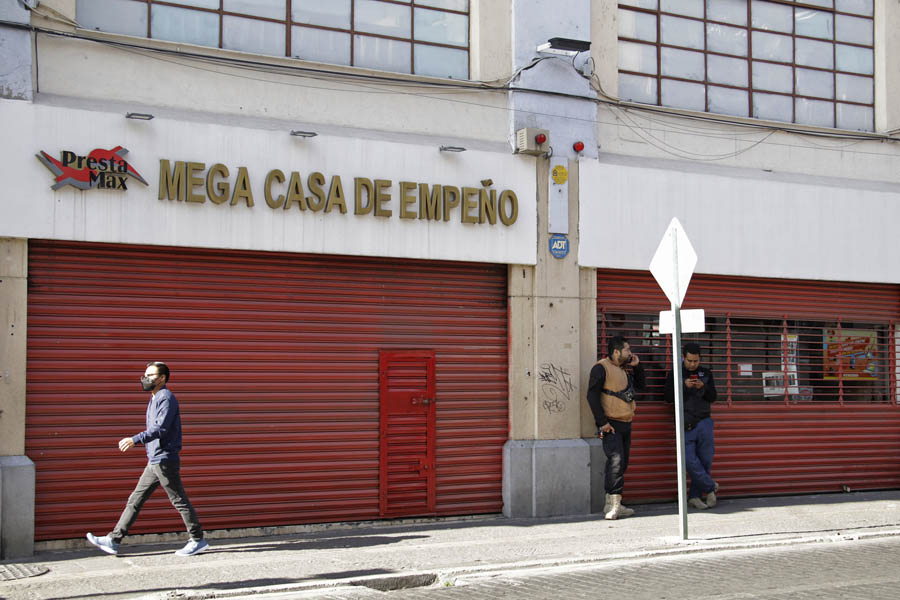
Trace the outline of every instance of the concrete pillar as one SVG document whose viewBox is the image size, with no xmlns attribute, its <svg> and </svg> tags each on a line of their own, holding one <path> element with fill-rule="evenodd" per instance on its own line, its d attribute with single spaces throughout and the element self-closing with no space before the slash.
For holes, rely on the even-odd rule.
<svg viewBox="0 0 900 600">
<path fill-rule="evenodd" d="M 32 54 L 31 35 L 27 30 L 14 28 L 6 26 L 0 26 L 0 65 L 4 65 L 0 72 L 0 97 L 9 99 L 32 100 L 33 96 L 32 67 Z M 30 12 L 19 2 L 0 2 L 0 21 L 26 25 L 30 23 Z"/>
<path fill-rule="evenodd" d="M 550 161 L 541 157 L 536 160 L 538 200 L 538 257 L 536 266 L 511 265 L 509 270 L 510 334 L 510 440 L 504 448 L 503 494 L 505 515 L 510 517 L 585 514 L 592 512 L 591 471 L 591 447 L 582 437 L 582 432 L 591 428 L 583 424 L 586 373 L 596 360 L 596 275 L 593 269 L 579 269 L 577 262 L 578 236 L 578 161 L 568 160 L 570 254 L 560 260 L 549 253 L 548 210 Z"/>
<path fill-rule="evenodd" d="M 0 238 L 0 557 L 5 558 L 27 556 L 33 554 L 35 477 L 34 463 L 24 455 L 25 437 L 25 391 L 27 292 L 27 241 L 23 239 Z"/>
<path fill-rule="evenodd" d="M 618 91 L 618 0 L 592 0 L 591 9 L 591 56 L 594 62 L 594 73 L 600 86 L 606 95 L 617 97 Z M 601 146 L 604 140 L 598 140 Z"/>
<path fill-rule="evenodd" d="M 554 37 L 591 41 L 593 0 L 511 0 L 513 78 L 510 95 L 510 140 L 520 128 L 533 127 L 547 130 L 553 159 L 543 156 L 536 158 L 536 193 L 538 213 L 537 260 L 535 266 L 510 265 L 509 272 L 510 332 L 510 439 L 505 448 L 503 482 L 504 512 L 508 517 L 583 514 L 591 513 L 591 447 L 582 434 L 591 428 L 583 423 L 585 399 L 584 379 L 596 359 L 596 277 L 593 269 L 583 270 L 578 267 L 579 223 L 579 160 L 591 160 L 597 157 L 595 93 L 590 84 L 590 67 L 587 52 L 562 59 L 538 52 L 537 48 Z M 550 213 L 548 205 L 552 192 L 555 208 L 562 193 L 559 184 L 550 192 L 551 162 L 561 161 L 568 171 L 568 255 L 559 259 L 550 254 Z M 565 212 L 554 210 L 554 231 L 560 231 Z M 538 89 L 569 95 L 564 97 L 533 93 Z"/>
<path fill-rule="evenodd" d="M 34 510 L 35 470 L 33 462 L 24 455 L 18 456 L 0 456 L 0 558 L 6 559 L 32 556 L 34 549 Z"/>
<path fill-rule="evenodd" d="M 875 0 L 875 107 L 876 115 L 875 122 L 876 132 L 900 132 L 900 107 L 895 100 L 900 94 L 900 74 L 896 67 L 895 57 L 900 53 L 900 4 L 893 0 Z"/>
</svg>

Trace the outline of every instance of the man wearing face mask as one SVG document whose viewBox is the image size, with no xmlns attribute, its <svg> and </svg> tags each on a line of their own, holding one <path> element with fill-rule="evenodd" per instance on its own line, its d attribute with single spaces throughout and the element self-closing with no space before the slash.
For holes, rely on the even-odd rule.
<svg viewBox="0 0 900 600">
<path fill-rule="evenodd" d="M 181 481 L 179 452 L 182 446 L 182 431 L 179 406 L 174 394 L 166 388 L 170 373 L 168 366 L 161 362 L 150 362 L 141 381 L 143 390 L 152 393 L 146 413 L 146 430 L 134 436 L 121 439 L 118 444 L 120 451 L 126 452 L 137 444 L 144 444 L 149 461 L 114 529 L 106 536 L 98 537 L 88 532 L 87 540 L 108 554 L 117 554 L 119 545 L 136 519 L 143 505 L 157 487 L 162 486 L 174 507 L 178 510 L 186 526 L 191 539 L 186 545 L 174 553 L 180 556 L 191 556 L 205 551 L 210 547 L 205 539 L 197 515 L 186 494 Z"/>
<path fill-rule="evenodd" d="M 605 474 L 606 500 L 604 510 L 605 518 L 611 520 L 630 516 L 635 512 L 621 503 L 624 486 L 624 476 L 628 465 L 631 442 L 631 429 L 635 408 L 634 396 L 636 391 L 646 387 L 646 375 L 638 357 L 631 353 L 630 345 L 623 336 L 613 336 L 608 343 L 608 356 L 595 364 L 590 373 L 587 398 L 598 428 L 598 436 L 602 439 L 604 452 L 607 458 Z M 632 368 L 631 374 L 625 368 Z"/>
</svg>

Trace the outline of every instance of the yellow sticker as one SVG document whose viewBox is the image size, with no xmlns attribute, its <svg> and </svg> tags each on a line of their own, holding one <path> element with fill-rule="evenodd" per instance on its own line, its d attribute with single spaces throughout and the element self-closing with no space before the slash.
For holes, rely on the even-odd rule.
<svg viewBox="0 0 900 600">
<path fill-rule="evenodd" d="M 551 173 L 554 183 L 562 185 L 567 182 L 568 178 L 568 172 L 565 166 L 561 165 L 555 165 L 552 170 Z"/>
</svg>

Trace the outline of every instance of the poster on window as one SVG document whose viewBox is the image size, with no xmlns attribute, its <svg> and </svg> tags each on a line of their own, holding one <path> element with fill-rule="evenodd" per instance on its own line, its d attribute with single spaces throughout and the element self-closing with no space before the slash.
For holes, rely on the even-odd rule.
<svg viewBox="0 0 900 600">
<path fill-rule="evenodd" d="M 787 367 L 787 374 L 783 371 L 767 371 L 762 373 L 763 395 L 767 397 L 774 396 L 784 396 L 786 392 L 790 395 L 798 395 L 800 391 L 797 375 L 797 367 L 795 365 Z M 785 386 L 785 379 L 787 379 L 787 389 Z"/>
<path fill-rule="evenodd" d="M 878 354 L 877 331 L 873 330 L 838 329 L 837 328 L 824 329 L 824 380 L 835 380 L 841 377 L 845 379 L 876 379 L 878 375 Z"/>
<path fill-rule="evenodd" d="M 796 367 L 797 361 L 799 342 L 799 334 L 782 334 L 781 336 L 783 352 L 782 353 L 782 357 L 783 363 L 789 366 L 792 365 Z"/>
</svg>

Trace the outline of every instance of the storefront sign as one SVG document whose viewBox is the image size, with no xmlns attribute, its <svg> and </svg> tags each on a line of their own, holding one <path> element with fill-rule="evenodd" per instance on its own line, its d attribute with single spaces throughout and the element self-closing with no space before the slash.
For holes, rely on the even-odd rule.
<svg viewBox="0 0 900 600">
<path fill-rule="evenodd" d="M 552 256 L 559 259 L 565 258 L 569 252 L 569 240 L 564 234 L 553 234 L 549 240 L 549 250 Z"/>
<path fill-rule="evenodd" d="M 97 188 L 102 189 L 127 190 L 127 178 L 131 177 L 148 186 L 143 177 L 123 158 L 129 151 L 121 146 L 117 146 L 109 150 L 95 149 L 85 156 L 78 155 L 74 152 L 67 150 L 62 151 L 60 160 L 43 151 L 35 155 L 56 177 L 52 189 L 57 190 L 67 185 L 83 190 Z"/>
<path fill-rule="evenodd" d="M 397 213 L 400 219 L 417 219 L 448 222 L 452 219 L 471 224 L 513 225 L 519 216 L 518 198 L 512 190 L 496 190 L 491 179 L 481 180 L 481 187 L 459 187 L 451 185 L 357 177 L 345 182 L 339 175 L 326 176 L 318 171 L 302 175 L 296 171 L 286 173 L 279 169 L 269 170 L 260 189 L 253 186 L 247 167 L 238 167 L 236 171 L 219 162 L 207 168 L 206 163 L 161 159 L 158 200 L 182 201 L 192 203 L 210 202 L 216 205 L 243 205 L 252 209 L 261 195 L 267 207 L 273 210 L 329 213 L 334 212 L 389 218 Z"/>
</svg>

